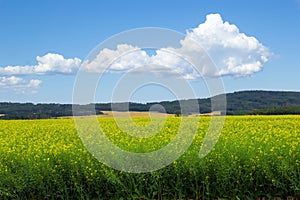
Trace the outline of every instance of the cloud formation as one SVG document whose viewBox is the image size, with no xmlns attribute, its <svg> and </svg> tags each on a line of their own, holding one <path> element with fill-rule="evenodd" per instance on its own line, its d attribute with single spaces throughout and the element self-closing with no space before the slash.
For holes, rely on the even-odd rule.
<svg viewBox="0 0 300 200">
<path fill-rule="evenodd" d="M 206 21 L 195 28 L 188 31 L 185 38 L 180 43 L 182 47 L 176 48 L 164 48 L 156 50 L 156 55 L 149 55 L 143 50 L 138 47 L 127 44 L 119 44 L 115 50 L 109 49 L 104 49 L 92 60 L 86 60 L 82 66 L 85 71 L 102 73 L 109 72 L 117 73 L 125 72 L 129 70 L 134 70 L 149 73 L 174 74 L 179 73 L 183 78 L 190 79 L 196 79 L 202 76 L 222 76 L 226 75 L 241 76 L 251 75 L 262 70 L 264 64 L 268 61 L 272 54 L 267 47 L 263 46 L 256 38 L 240 32 L 237 26 L 223 21 L 222 17 L 218 14 L 211 14 L 206 16 Z M 194 70 L 186 60 L 193 60 L 200 68 L 200 74 Z M 211 60 L 215 63 L 217 70 L 212 65 Z M 195 42 L 196 42 L 203 48 L 196 47 Z M 210 56 L 206 57 L 206 52 Z"/>
<path fill-rule="evenodd" d="M 36 57 L 37 65 L 11 66 L 0 67 L 0 88 L 12 88 L 17 91 L 24 91 L 30 88 L 34 91 L 40 86 L 41 81 L 36 79 L 26 80 L 16 76 L 24 75 L 72 74 L 76 72 L 81 66 L 84 71 L 102 73 L 124 73 L 131 70 L 137 73 L 152 73 L 162 76 L 166 75 L 168 76 L 172 75 L 191 80 L 197 79 L 203 76 L 216 76 L 216 77 L 228 75 L 235 76 L 246 76 L 251 75 L 262 70 L 265 63 L 268 62 L 272 54 L 268 48 L 263 45 L 254 37 L 240 32 L 238 27 L 235 25 L 223 20 L 220 14 L 208 14 L 206 18 L 205 22 L 192 29 L 188 30 L 185 37 L 181 40 L 179 48 L 167 47 L 155 50 L 155 55 L 150 55 L 144 50 L 136 46 L 129 44 L 118 44 L 115 49 L 103 49 L 97 54 L 93 60 L 86 60 L 83 62 L 78 58 L 66 58 L 59 54 L 51 53 L 41 56 Z M 196 71 L 188 61 L 191 61 L 199 67 Z"/>
<path fill-rule="evenodd" d="M 201 24 L 196 28 L 189 32 L 187 32 L 187 38 L 193 39 L 201 44 L 211 57 L 219 69 L 219 71 L 216 75 L 222 76 L 223 75 L 249 75 L 259 71 L 262 69 L 264 63 L 268 61 L 271 55 L 271 53 L 268 48 L 262 45 L 255 37 L 249 36 L 239 31 L 238 27 L 228 22 L 224 22 L 219 14 L 211 14 L 207 15 L 205 23 Z"/>
<path fill-rule="evenodd" d="M 48 74 L 70 74 L 76 72 L 81 64 L 81 60 L 78 58 L 71 58 L 67 59 L 62 56 L 58 54 L 49 53 L 43 56 L 36 56 L 37 65 L 15 66 L 7 66 L 3 68 L 0 68 L 0 88 L 12 89 L 17 92 L 24 93 L 36 93 L 39 87 L 42 82 L 41 80 L 33 79 L 27 81 L 22 78 L 15 76 L 20 75 L 28 75 L 37 74 L 41 75 Z"/>
<path fill-rule="evenodd" d="M 99 53 L 92 61 L 86 60 L 82 63 L 82 66 L 85 71 L 101 73 L 105 73 L 109 65 L 109 71 L 119 72 L 123 72 L 133 68 L 137 68 L 145 65 L 150 62 L 149 61 L 149 57 L 145 51 L 143 51 L 138 47 L 126 44 L 118 44 L 116 50 L 106 49 L 108 48 L 106 48 L 100 51 Z"/>
<path fill-rule="evenodd" d="M 0 68 L 0 75 L 18 75 L 37 74 L 47 74 L 60 73 L 67 74 L 74 73 L 79 67 L 82 61 L 78 58 L 73 58 L 65 59 L 63 56 L 58 54 L 49 53 L 43 56 L 38 56 L 36 57 L 37 65 L 15 66 L 7 66 L 3 68 Z"/>
<path fill-rule="evenodd" d="M 14 76 L 5 77 L 5 76 L 0 77 L 0 88 L 11 89 L 19 93 L 36 93 L 42 82 L 41 80 L 36 79 L 32 79 L 28 81 L 27 81 L 22 78 Z"/>
</svg>

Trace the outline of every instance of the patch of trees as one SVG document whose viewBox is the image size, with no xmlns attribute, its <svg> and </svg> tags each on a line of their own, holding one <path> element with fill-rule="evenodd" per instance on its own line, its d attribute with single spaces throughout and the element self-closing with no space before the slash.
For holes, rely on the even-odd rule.
<svg viewBox="0 0 300 200">
<path fill-rule="evenodd" d="M 300 106 L 300 92 L 271 91 L 240 91 L 226 94 L 227 103 L 226 114 L 229 115 L 241 115 L 252 114 L 255 110 L 272 108 L 276 108 L 288 106 Z M 111 104 L 96 104 L 96 108 L 99 110 L 111 110 L 112 108 L 116 111 L 128 111 L 128 106 L 130 111 L 149 111 L 152 105 L 158 104 L 164 107 L 166 113 L 171 114 L 177 114 L 184 115 L 192 113 L 208 113 L 212 112 L 211 105 L 211 98 L 205 98 L 203 99 L 196 99 L 168 101 L 145 103 L 146 104 L 138 103 L 115 103 L 111 108 Z M 198 106 L 195 106 L 195 101 L 198 101 Z M 217 111 L 218 109 L 218 104 L 214 110 Z M 162 110 L 156 110 L 160 112 Z"/>
<path fill-rule="evenodd" d="M 0 103 L 0 109 L 1 119 L 38 119 L 53 118 L 67 116 L 71 116 L 73 115 L 72 108 L 72 104 L 43 104 L 21 103 L 15 103 L 3 102 L 5 103 Z M 95 114 L 88 111 L 91 109 L 86 109 L 88 105 L 80 105 L 79 107 L 78 105 L 78 110 L 77 115 L 84 115 Z M 100 110 L 95 113 L 96 114 L 103 114 Z"/>
<path fill-rule="evenodd" d="M 254 110 L 251 114 L 256 115 L 279 115 L 296 114 L 300 114 L 300 106 L 281 106 L 283 107 L 278 107 L 263 109 Z"/>
<path fill-rule="evenodd" d="M 239 115 L 252 114 L 256 110 L 275 108 L 290 106 L 300 106 L 300 92 L 295 92 L 275 91 L 242 91 L 238 92 L 227 94 L 227 115 Z"/>
</svg>

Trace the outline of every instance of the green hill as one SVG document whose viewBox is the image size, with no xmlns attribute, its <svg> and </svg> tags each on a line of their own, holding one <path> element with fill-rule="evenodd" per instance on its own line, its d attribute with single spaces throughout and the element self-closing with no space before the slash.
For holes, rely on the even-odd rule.
<svg viewBox="0 0 300 200">
<path fill-rule="evenodd" d="M 300 106 L 300 92 L 293 92 L 273 91 L 243 91 L 227 94 L 227 114 L 231 115 L 232 114 L 236 115 L 237 114 L 251 114 L 254 110 L 272 108 L 276 108 L 290 106 Z"/>
<path fill-rule="evenodd" d="M 259 114 L 300 114 L 300 92 L 272 91 L 241 91 L 237 92 L 226 94 L 227 104 L 226 115 L 232 115 Z M 142 103 L 124 102 L 126 103 L 101 103 L 77 106 L 81 111 L 76 114 L 81 115 L 89 115 L 94 113 L 85 110 L 91 106 L 96 108 L 96 114 L 102 114 L 101 111 L 108 111 L 112 110 L 119 111 L 127 111 L 128 106 L 130 111 L 149 111 L 150 107 L 152 111 L 165 112 L 172 114 L 208 113 L 212 112 L 211 105 L 211 98 L 207 98 L 203 99 L 196 99 L 169 101 Z M 66 116 L 72 115 L 72 104 L 43 104 L 21 103 L 16 103 L 4 102 L 0 104 L 0 118 L 5 119 L 27 119 L 48 118 Z M 199 108 L 195 107 L 195 102 L 198 102 Z M 152 106 L 159 103 L 162 107 L 156 106 Z M 184 105 L 182 110 L 180 105 Z M 218 110 L 217 108 L 213 110 Z"/>
</svg>

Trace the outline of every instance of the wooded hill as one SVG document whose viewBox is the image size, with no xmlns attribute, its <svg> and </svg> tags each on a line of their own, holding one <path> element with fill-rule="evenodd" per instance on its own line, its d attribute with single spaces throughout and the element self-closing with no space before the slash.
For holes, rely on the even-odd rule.
<svg viewBox="0 0 300 200">
<path fill-rule="evenodd" d="M 300 114 L 300 92 L 265 91 L 241 91 L 227 94 L 226 93 L 227 103 L 226 115 L 232 115 L 259 114 Z M 79 111 L 76 115 L 89 115 L 94 113 L 89 111 L 90 106 L 95 107 L 96 114 L 102 114 L 102 111 L 109 111 L 113 109 L 115 111 L 126 111 L 128 107 L 130 111 L 147 111 L 151 108 L 152 111 L 165 112 L 171 114 L 183 114 L 185 115 L 195 113 L 207 113 L 212 112 L 211 107 L 211 98 L 206 98 L 204 99 L 194 99 L 175 101 L 168 101 L 145 103 L 134 103 L 130 102 L 124 103 L 101 103 L 85 105 L 76 105 Z M 4 102 L 0 104 L 0 119 L 30 119 L 49 118 L 67 116 L 73 115 L 72 110 L 72 104 L 43 104 L 21 103 L 16 103 Z M 198 102 L 199 107 L 195 106 L 195 102 Z M 184 109 L 181 109 L 180 105 L 184 105 Z M 158 104 L 162 106 L 152 106 Z"/>
</svg>

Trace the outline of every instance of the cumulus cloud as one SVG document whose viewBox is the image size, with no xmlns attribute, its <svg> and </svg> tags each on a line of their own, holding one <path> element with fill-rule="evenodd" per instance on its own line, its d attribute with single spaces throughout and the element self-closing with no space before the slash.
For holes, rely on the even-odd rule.
<svg viewBox="0 0 300 200">
<path fill-rule="evenodd" d="M 0 77 L 0 86 L 3 87 L 11 86 L 19 84 L 22 80 L 21 78 L 13 76 L 9 77 Z"/>
<path fill-rule="evenodd" d="M 36 56 L 37 65 L 13 66 L 7 66 L 0 69 L 0 88 L 11 89 L 17 92 L 22 93 L 36 93 L 42 81 L 37 79 L 26 80 L 16 76 L 21 75 L 30 75 L 35 74 L 39 75 L 60 73 L 61 74 L 70 74 L 75 72 L 79 67 L 82 61 L 78 58 L 71 58 L 65 59 L 62 55 L 51 53 L 49 53 L 43 56 Z"/>
<path fill-rule="evenodd" d="M 207 15 L 205 23 L 201 24 L 196 28 L 188 32 L 186 38 L 190 38 L 200 43 L 203 47 L 208 53 L 219 69 L 218 73 L 215 75 L 249 75 L 259 71 L 263 68 L 263 64 L 269 60 L 271 53 L 268 48 L 262 45 L 255 37 L 249 36 L 239 31 L 238 27 L 228 22 L 224 22 L 219 14 L 211 14 Z"/>
<path fill-rule="evenodd" d="M 262 44 L 254 37 L 240 32 L 239 28 L 235 25 L 223 20 L 220 14 L 208 14 L 206 18 L 205 22 L 192 29 L 188 30 L 185 37 L 180 42 L 180 48 L 168 47 L 157 49 L 153 55 L 149 55 L 146 51 L 136 46 L 129 44 L 118 44 L 115 49 L 103 49 L 91 60 L 86 60 L 83 62 L 78 58 L 66 58 L 59 54 L 51 53 L 41 56 L 36 57 L 37 64 L 33 65 L 13 66 L 0 67 L 0 88 L 11 88 L 17 91 L 36 91 L 40 87 L 41 81 L 36 79 L 26 80 L 16 76 L 21 75 L 70 74 L 75 73 L 81 66 L 84 71 L 90 72 L 103 73 L 123 73 L 131 70 L 137 73 L 153 73 L 161 76 L 166 75 L 180 75 L 181 78 L 193 80 L 206 76 L 223 76 L 227 75 L 238 76 L 247 76 L 253 74 L 262 70 L 265 63 L 268 62 L 272 54 L 269 49 Z M 191 66 L 191 63 L 198 66 L 197 70 Z"/>
<path fill-rule="evenodd" d="M 106 48 L 100 51 L 98 55 L 92 61 L 86 60 L 86 61 L 82 63 L 82 68 L 87 71 L 91 72 L 104 73 L 109 66 L 109 71 L 123 72 L 128 70 L 132 68 L 137 68 L 146 64 L 149 63 L 149 57 L 146 52 L 135 46 L 130 45 L 126 44 L 118 44 L 116 50 L 106 49 L 108 48 Z"/>
<path fill-rule="evenodd" d="M 100 51 L 98 55 L 91 61 L 87 60 L 82 63 L 82 67 L 84 71 L 100 73 L 117 73 L 126 72 L 133 69 L 137 73 L 143 73 L 170 74 L 177 74 L 183 72 L 186 68 L 191 66 L 183 66 L 187 64 L 181 58 L 172 52 L 171 54 L 169 49 L 161 49 L 156 51 L 156 55 L 150 56 L 143 50 L 136 46 L 125 44 L 120 44 L 116 46 L 116 50 L 111 50 L 106 48 Z M 181 63 L 181 68 L 176 67 Z"/>
<path fill-rule="evenodd" d="M 32 79 L 28 81 L 27 81 L 22 78 L 14 76 L 4 77 L 6 76 L 0 76 L 0 88 L 9 89 L 11 89 L 19 93 L 36 93 L 42 82 L 41 80 L 36 79 Z"/>
<path fill-rule="evenodd" d="M 49 74 L 58 73 L 69 74 L 75 72 L 79 67 L 82 61 L 78 58 L 71 58 L 67 59 L 65 58 L 61 55 L 52 53 L 49 53 L 43 56 L 38 56 L 36 57 L 37 65 L 15 66 L 8 66 L 1 68 L 0 69 L 0 75 L 18 75 L 37 74 Z"/>
<path fill-rule="evenodd" d="M 176 53 L 177 49 L 168 48 L 164 48 L 156 50 L 156 54 L 151 56 L 147 54 L 147 52 L 136 46 L 125 44 L 118 44 L 115 50 L 108 49 L 106 48 L 100 51 L 96 57 L 92 60 L 85 60 L 82 64 L 82 68 L 84 71 L 100 73 L 119 73 L 126 72 L 132 70 L 138 73 L 153 73 L 159 75 L 167 74 L 170 75 L 176 75 L 180 74 L 184 76 L 184 78 L 190 79 L 194 77 L 193 73 L 196 73 L 191 68 L 190 64 L 183 59 L 180 52 Z"/>
<path fill-rule="evenodd" d="M 133 70 L 150 73 L 171 74 L 181 74 L 182 77 L 188 79 L 196 79 L 202 76 L 222 76 L 227 75 L 244 76 L 253 74 L 262 70 L 263 66 L 269 59 L 272 54 L 267 47 L 263 46 L 256 38 L 240 32 L 237 26 L 223 21 L 222 17 L 218 14 L 210 14 L 206 16 L 206 21 L 195 28 L 188 31 L 185 38 L 180 41 L 181 47 L 177 48 L 170 47 L 158 49 L 155 55 L 149 55 L 143 50 L 138 47 L 127 44 L 119 44 L 115 50 L 109 49 L 104 49 L 92 60 L 86 60 L 82 66 L 84 70 L 88 71 L 101 73 L 110 72 L 124 72 L 129 70 Z M 199 67 L 197 72 L 188 61 L 191 61 Z M 211 60 L 217 66 L 214 68 Z"/>
</svg>

